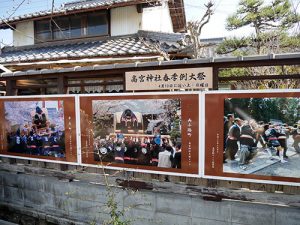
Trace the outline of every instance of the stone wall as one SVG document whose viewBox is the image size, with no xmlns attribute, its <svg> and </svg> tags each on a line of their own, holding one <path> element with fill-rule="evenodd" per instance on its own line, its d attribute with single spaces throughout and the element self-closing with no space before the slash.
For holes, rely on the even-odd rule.
<svg viewBox="0 0 300 225">
<path fill-rule="evenodd" d="M 178 181 L 170 176 L 170 182 L 164 182 L 154 179 L 145 181 L 137 178 L 131 173 L 121 172 L 108 176 L 101 175 L 102 169 L 95 173 L 91 173 L 85 168 L 74 168 L 73 170 L 61 171 L 58 164 L 43 167 L 39 165 L 22 165 L 3 161 L 0 165 L 0 219 L 19 224 L 102 224 L 111 217 L 107 209 L 107 183 L 111 186 L 119 207 L 126 210 L 126 217 L 134 220 L 133 224 L 190 225 L 270 225 L 299 225 L 300 217 L 300 193 L 286 194 L 279 192 L 270 193 L 263 191 L 255 191 L 247 189 L 219 188 L 197 185 L 189 185 Z"/>
</svg>

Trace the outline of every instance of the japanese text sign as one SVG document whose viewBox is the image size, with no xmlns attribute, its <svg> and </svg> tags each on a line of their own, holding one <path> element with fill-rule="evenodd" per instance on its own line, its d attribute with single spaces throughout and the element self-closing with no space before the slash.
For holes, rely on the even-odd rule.
<svg viewBox="0 0 300 225">
<path fill-rule="evenodd" d="M 126 72 L 126 90 L 158 90 L 181 89 L 197 89 L 212 88 L 213 84 L 212 73 L 212 67 L 204 67 L 202 68 L 190 68 L 182 69 L 160 70 L 139 71 L 131 72 Z"/>
</svg>

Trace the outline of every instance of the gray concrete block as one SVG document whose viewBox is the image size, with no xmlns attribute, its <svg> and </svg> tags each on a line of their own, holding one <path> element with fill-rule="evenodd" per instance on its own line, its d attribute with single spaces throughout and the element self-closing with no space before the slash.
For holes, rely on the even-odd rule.
<svg viewBox="0 0 300 225">
<path fill-rule="evenodd" d="M 154 211 L 145 210 L 137 209 L 131 209 L 126 212 L 126 218 L 129 218 L 131 222 L 132 225 L 142 225 L 140 224 L 146 225 L 150 225 L 154 224 L 158 225 L 160 221 L 159 221 L 155 219 L 155 215 Z"/>
<path fill-rule="evenodd" d="M 107 213 L 109 212 L 105 212 L 106 208 L 106 204 L 92 201 L 86 201 L 78 199 L 71 198 L 67 198 L 66 201 L 68 205 L 68 208 L 69 212 L 78 212 L 80 213 L 85 212 L 89 212 L 93 214 L 103 213 Z"/>
<path fill-rule="evenodd" d="M 23 205 L 24 203 L 24 195 L 22 189 L 17 188 L 9 186 L 4 186 L 4 201 L 6 202 L 13 203 L 19 205 Z"/>
<path fill-rule="evenodd" d="M 69 211 L 69 207 L 67 199 L 69 198 L 62 196 L 58 196 L 54 195 L 53 198 L 53 204 L 55 209 L 59 210 L 64 214 L 68 215 Z"/>
<path fill-rule="evenodd" d="M 162 213 L 158 212 L 156 213 L 154 218 L 157 222 L 157 224 L 166 225 L 191 225 L 191 218 L 186 216 L 174 215 L 173 215 L 166 213 Z"/>
<path fill-rule="evenodd" d="M 24 189 L 32 191 L 36 191 L 43 192 L 44 190 L 44 186 L 46 182 L 47 178 L 38 176 L 34 176 L 34 177 L 30 175 L 22 175 L 22 177 L 19 177 L 23 180 L 24 188 Z"/>
<path fill-rule="evenodd" d="M 131 225 L 142 225 L 140 224 L 145 225 L 164 225 L 161 223 L 162 222 L 154 219 L 144 219 L 140 220 L 132 221 Z"/>
<path fill-rule="evenodd" d="M 28 206 L 39 209 L 40 210 L 47 209 L 48 207 L 52 207 L 54 206 L 53 195 L 52 195 L 48 193 L 36 191 L 32 191 L 30 190 L 24 189 L 23 194 L 24 192 L 24 202 L 25 206 Z"/>
<path fill-rule="evenodd" d="M 215 220 L 222 221 L 231 221 L 231 206 L 230 202 L 226 201 L 218 202 L 209 201 L 205 201 L 202 199 L 198 197 L 193 197 L 192 200 L 192 217 L 195 218 L 199 218 Z"/>
<path fill-rule="evenodd" d="M 66 196 L 66 194 L 69 190 L 69 182 L 67 181 L 63 181 L 53 178 L 48 178 L 45 180 L 44 187 L 44 192 L 52 194 L 56 196 Z"/>
<path fill-rule="evenodd" d="M 137 191 L 139 192 L 134 192 L 126 191 L 128 192 L 124 192 L 124 207 L 127 208 L 138 209 L 150 211 L 154 211 L 156 206 L 155 200 L 156 196 L 155 193 L 151 192 L 143 192 Z"/>
<path fill-rule="evenodd" d="M 3 225 L 18 225 L 15 223 L 13 223 L 6 221 L 0 219 L 0 224 Z"/>
<path fill-rule="evenodd" d="M 16 159 L 16 163 L 20 165 L 23 165 L 27 163 L 27 160 L 21 159 Z"/>
<path fill-rule="evenodd" d="M 157 193 L 156 196 L 156 211 L 158 212 L 167 213 L 175 215 L 191 216 L 192 206 L 192 201 L 190 196 L 186 195 L 173 194 L 163 193 Z"/>
<path fill-rule="evenodd" d="M 24 186 L 22 176 L 22 174 L 5 173 L 2 173 L 3 183 L 4 186 L 8 186 L 18 188 L 23 188 Z"/>
<path fill-rule="evenodd" d="M 11 158 L 1 157 L 1 161 L 4 163 L 9 163 L 9 159 Z"/>
<path fill-rule="evenodd" d="M 300 209 L 298 208 L 280 207 L 276 207 L 276 225 L 299 225 L 300 223 Z"/>
<path fill-rule="evenodd" d="M 46 162 L 45 164 L 47 169 L 49 169 L 60 170 L 60 166 L 61 164 L 49 162 Z"/>
<path fill-rule="evenodd" d="M 114 198 L 118 205 L 118 207 L 122 207 L 120 206 L 124 207 L 124 197 L 125 191 L 119 188 L 112 188 L 110 192 L 110 193 L 114 193 Z M 107 193 L 107 197 L 109 195 L 109 191 L 105 193 Z M 106 198 L 106 202 L 107 202 L 109 198 Z"/>
<path fill-rule="evenodd" d="M 68 212 L 61 210 L 57 210 L 59 209 L 52 207 L 54 206 L 48 206 L 46 209 L 45 207 L 41 210 L 48 215 L 46 216 L 51 218 L 53 215 L 53 217 L 57 217 L 62 218 L 69 219 L 68 216 L 69 218 Z"/>
<path fill-rule="evenodd" d="M 0 171 L 0 185 L 4 185 L 3 182 L 3 175 Z"/>
<path fill-rule="evenodd" d="M 31 161 L 31 165 L 34 167 L 45 168 L 46 166 L 46 162 L 38 161 L 33 161 L 35 160 Z"/>
<path fill-rule="evenodd" d="M 68 218 L 71 219 L 78 221 L 83 222 L 86 224 L 104 224 L 105 221 L 109 221 L 110 217 L 110 215 L 106 213 L 98 212 L 97 213 L 88 211 L 89 210 L 83 210 L 80 212 L 69 211 Z"/>
<path fill-rule="evenodd" d="M 4 201 L 4 186 L 2 185 L 0 185 L 0 202 L 3 201 Z"/>
<path fill-rule="evenodd" d="M 142 220 L 132 221 L 131 225 L 142 225 L 140 224 L 145 225 L 164 225 L 160 222 L 162 221 L 157 221 L 154 219 L 146 219 Z"/>
<path fill-rule="evenodd" d="M 246 225 L 243 223 L 231 223 L 231 225 Z M 255 225 L 256 225 L 256 224 L 255 223 Z"/>
<path fill-rule="evenodd" d="M 227 222 L 215 220 L 206 219 L 196 218 L 192 218 L 192 225 L 231 225 L 231 222 Z"/>
<path fill-rule="evenodd" d="M 73 165 L 68 165 L 68 171 L 72 171 L 75 172 L 77 171 L 77 166 Z"/>
<path fill-rule="evenodd" d="M 232 223 L 236 223 L 246 225 L 254 225 L 252 224 L 259 225 L 275 225 L 275 208 L 269 205 L 266 205 L 254 203 L 250 203 L 232 202 L 231 207 L 231 217 Z"/>
<path fill-rule="evenodd" d="M 90 184 L 82 182 L 71 182 L 69 185 L 69 190 L 65 194 L 69 196 L 70 197 L 87 201 L 92 201 L 105 203 L 107 200 L 107 198 L 106 187 L 101 185 Z"/>
</svg>

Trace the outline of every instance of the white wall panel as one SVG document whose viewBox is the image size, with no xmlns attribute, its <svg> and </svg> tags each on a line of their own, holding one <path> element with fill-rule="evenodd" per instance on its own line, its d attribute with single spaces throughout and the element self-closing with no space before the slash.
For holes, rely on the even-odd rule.
<svg viewBox="0 0 300 225">
<path fill-rule="evenodd" d="M 137 33 L 137 31 L 141 29 L 142 17 L 142 13 L 138 13 L 136 7 L 137 6 L 126 6 L 128 7 L 115 8 L 111 10 L 111 36 L 115 36 L 122 35 Z"/>
<path fill-rule="evenodd" d="M 172 33 L 173 32 L 173 28 L 170 14 L 169 9 L 167 4 L 163 4 L 162 6 L 152 7 L 143 9 L 142 24 L 142 30 L 155 31 L 168 32 Z"/>
<path fill-rule="evenodd" d="M 14 46 L 18 46 L 33 45 L 34 43 L 34 25 L 33 21 L 28 21 L 30 22 L 22 22 L 17 24 L 15 28 L 19 31 L 13 31 L 13 34 Z"/>
</svg>

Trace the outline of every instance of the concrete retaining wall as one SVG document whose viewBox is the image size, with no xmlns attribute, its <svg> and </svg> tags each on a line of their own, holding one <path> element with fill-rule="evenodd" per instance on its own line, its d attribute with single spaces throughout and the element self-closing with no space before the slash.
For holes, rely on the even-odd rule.
<svg viewBox="0 0 300 225">
<path fill-rule="evenodd" d="M 210 190 L 206 187 L 200 187 L 155 181 L 136 192 L 119 187 L 113 189 L 120 209 L 128 209 L 125 217 L 136 220 L 132 224 L 145 225 L 151 224 L 172 225 L 264 225 L 299 225 L 300 217 L 300 195 L 292 195 L 261 193 L 254 193 L 250 191 L 224 190 Z M 78 173 L 71 179 L 67 176 L 58 175 L 56 171 L 48 169 L 26 169 L 19 171 L 22 166 L 14 166 L 8 165 L 0 167 L 0 219 L 9 221 L 14 223 L 27 225 L 36 224 L 101 224 L 110 218 L 109 212 L 106 207 L 107 199 L 106 187 L 103 183 L 103 176 L 98 174 Z M 220 193 L 227 193 L 228 198 L 210 198 L 213 191 Z M 116 178 L 110 178 L 109 182 L 115 185 L 121 182 Z"/>
</svg>

